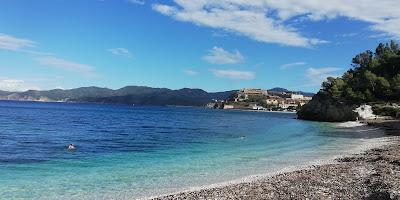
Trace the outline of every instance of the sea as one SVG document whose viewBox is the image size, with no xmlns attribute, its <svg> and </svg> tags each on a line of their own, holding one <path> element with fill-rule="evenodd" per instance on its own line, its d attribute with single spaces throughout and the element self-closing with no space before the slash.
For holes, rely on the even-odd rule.
<svg viewBox="0 0 400 200">
<path fill-rule="evenodd" d="M 271 174 L 291 167 L 300 166 L 352 152 L 384 135 L 381 130 L 358 124 L 346 123 L 326 123 L 298 120 L 295 113 L 254 112 L 233 110 L 216 110 L 194 107 L 112 105 L 100 104 L 56 103 L 0 101 L 0 199 L 140 199 L 220 184 L 256 175 Z M 68 144 L 74 144 L 76 150 L 67 150 Z"/>
</svg>

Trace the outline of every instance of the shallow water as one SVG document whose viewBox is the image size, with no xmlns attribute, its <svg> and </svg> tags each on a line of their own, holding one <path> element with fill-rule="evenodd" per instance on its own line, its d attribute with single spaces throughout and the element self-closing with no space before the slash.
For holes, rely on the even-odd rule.
<svg viewBox="0 0 400 200">
<path fill-rule="evenodd" d="M 322 123 L 294 120 L 295 114 L 214 110 L 198 108 L 176 107 L 150 107 L 83 104 L 44 103 L 0 101 L 0 199 L 96 199 L 110 198 L 125 199 L 140 198 L 179 191 L 186 189 L 235 179 L 254 174 L 274 172 L 288 166 L 297 165 L 345 153 L 358 146 L 366 138 L 373 138 L 382 135 L 382 131 L 363 126 L 337 128 L 336 124 Z M 65 146 L 72 143 L 77 146 L 77 151 L 68 151 Z"/>
</svg>

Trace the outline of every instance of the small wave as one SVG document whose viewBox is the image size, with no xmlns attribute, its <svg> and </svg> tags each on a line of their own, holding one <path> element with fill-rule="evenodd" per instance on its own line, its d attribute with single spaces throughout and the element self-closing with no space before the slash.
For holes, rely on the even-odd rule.
<svg viewBox="0 0 400 200">
<path fill-rule="evenodd" d="M 372 131 L 381 130 L 378 128 L 370 128 L 372 129 L 367 129 L 357 130 L 357 132 L 367 132 Z"/>
<path fill-rule="evenodd" d="M 237 137 L 240 139 L 246 139 L 246 136 L 244 135 L 242 136 Z"/>
<path fill-rule="evenodd" d="M 367 125 L 364 123 L 358 122 L 360 121 L 349 121 L 347 122 L 339 123 L 335 125 L 336 127 L 343 128 L 348 128 L 357 127 L 363 126 Z"/>
</svg>

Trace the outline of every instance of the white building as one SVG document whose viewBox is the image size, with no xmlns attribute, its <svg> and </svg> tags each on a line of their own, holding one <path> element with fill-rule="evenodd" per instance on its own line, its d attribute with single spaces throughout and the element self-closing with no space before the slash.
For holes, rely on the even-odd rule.
<svg viewBox="0 0 400 200">
<path fill-rule="evenodd" d="M 225 104 L 223 108 L 224 109 L 234 109 L 234 105 L 231 105 Z"/>
<path fill-rule="evenodd" d="M 252 96 L 266 96 L 268 95 L 268 91 L 266 90 L 250 88 L 244 88 L 240 90 L 239 89 L 238 95 L 235 99 L 235 102 L 238 102 L 247 100 Z"/>
<path fill-rule="evenodd" d="M 279 104 L 279 107 L 285 109 L 290 108 L 288 107 L 293 107 L 297 108 L 298 104 L 288 103 L 284 104 Z"/>
<path fill-rule="evenodd" d="M 303 100 L 304 98 L 304 96 L 300 94 L 291 94 L 291 97 L 290 98 L 294 100 Z"/>
<path fill-rule="evenodd" d="M 267 99 L 265 100 L 267 105 L 278 105 L 279 103 L 278 99 Z"/>
<path fill-rule="evenodd" d="M 264 110 L 264 107 L 260 106 L 259 106 L 256 104 L 255 103 L 252 107 L 253 110 Z"/>
</svg>

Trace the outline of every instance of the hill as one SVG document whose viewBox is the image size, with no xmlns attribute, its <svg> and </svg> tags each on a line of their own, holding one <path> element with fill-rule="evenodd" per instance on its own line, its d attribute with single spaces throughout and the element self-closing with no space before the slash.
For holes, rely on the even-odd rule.
<svg viewBox="0 0 400 200">
<path fill-rule="evenodd" d="M 274 87 L 276 88 L 269 89 L 268 92 L 272 92 L 281 93 L 283 92 L 288 93 L 295 93 L 300 94 L 304 96 L 311 97 L 316 94 L 314 93 L 309 92 L 297 91 L 291 91 L 287 89 L 278 87 Z"/>
<path fill-rule="evenodd" d="M 300 109 L 297 116 L 301 119 L 323 121 L 342 121 L 355 120 L 358 115 L 353 111 L 355 107 L 364 104 L 368 104 L 373 105 L 373 110 L 375 114 L 384 115 L 389 115 L 395 118 L 400 112 L 399 104 L 400 102 L 400 50 L 399 46 L 396 42 L 392 41 L 390 43 L 384 44 L 379 44 L 374 53 L 369 50 L 355 56 L 352 60 L 352 67 L 340 77 L 328 77 L 326 81 L 322 83 L 322 89 L 315 95 L 311 101 Z"/>
<path fill-rule="evenodd" d="M 173 90 L 165 88 L 155 88 L 140 86 L 127 86 L 116 90 L 106 88 L 94 87 L 84 87 L 67 90 L 57 89 L 44 91 L 30 90 L 23 92 L 12 92 L 0 91 L 0 99 L 5 100 L 45 101 L 79 102 L 127 104 L 156 105 L 167 105 L 190 106 L 202 106 L 215 99 L 223 100 L 227 98 L 236 91 L 230 91 L 210 93 L 200 89 L 195 89 L 185 88 L 177 90 Z"/>
</svg>

